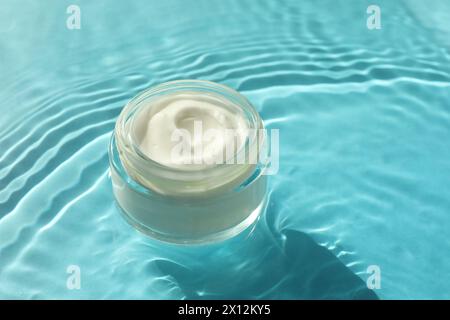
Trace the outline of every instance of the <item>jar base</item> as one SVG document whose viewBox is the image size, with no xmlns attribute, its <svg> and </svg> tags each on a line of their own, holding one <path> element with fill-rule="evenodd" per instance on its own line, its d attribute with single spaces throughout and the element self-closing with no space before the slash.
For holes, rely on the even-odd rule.
<svg viewBox="0 0 450 320">
<path fill-rule="evenodd" d="M 168 243 L 180 245 L 197 245 L 210 244 L 223 241 L 234 237 L 242 233 L 247 230 L 252 231 L 251 227 L 255 225 L 259 218 L 266 208 L 267 204 L 267 197 L 264 197 L 260 204 L 256 208 L 247 218 L 231 228 L 200 238 L 191 239 L 187 238 L 174 238 L 173 236 L 158 232 L 142 224 L 124 210 L 116 200 L 115 203 L 123 218 L 127 223 L 144 235 L 157 240 Z"/>
</svg>

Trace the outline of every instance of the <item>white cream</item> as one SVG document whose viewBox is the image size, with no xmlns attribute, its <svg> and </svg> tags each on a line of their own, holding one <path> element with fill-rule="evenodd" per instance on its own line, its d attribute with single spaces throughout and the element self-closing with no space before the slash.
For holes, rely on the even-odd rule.
<svg viewBox="0 0 450 320">
<path fill-rule="evenodd" d="M 247 136 L 248 125 L 242 114 L 235 109 L 227 108 L 226 102 L 207 96 L 201 96 L 187 93 L 179 94 L 170 95 L 152 103 L 141 111 L 136 122 L 136 139 L 139 143 L 140 150 L 149 158 L 168 167 L 181 168 L 188 170 L 200 170 L 211 165 L 223 163 L 242 147 Z"/>
</svg>

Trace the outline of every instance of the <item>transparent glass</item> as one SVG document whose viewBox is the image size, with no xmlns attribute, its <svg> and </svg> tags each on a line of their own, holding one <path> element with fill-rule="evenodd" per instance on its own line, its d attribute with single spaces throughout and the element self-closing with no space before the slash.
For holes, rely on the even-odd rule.
<svg viewBox="0 0 450 320">
<path fill-rule="evenodd" d="M 206 81 L 194 80 L 181 80 L 162 84 L 144 91 L 129 102 L 119 116 L 110 144 L 109 153 L 111 174 L 114 196 L 126 220 L 137 229 L 147 235 L 168 242 L 189 244 L 211 242 L 223 240 L 238 234 L 254 223 L 265 207 L 266 199 L 267 176 L 265 174 L 268 144 L 261 118 L 247 99 L 232 89 L 222 85 Z M 241 151 L 252 150 L 253 144 L 258 144 L 256 158 L 251 161 L 249 155 L 247 163 L 231 162 L 210 166 L 201 170 L 188 170 L 166 166 L 154 161 L 141 152 L 135 139 L 134 128 L 140 110 L 163 96 L 183 92 L 211 97 L 216 97 L 229 102 L 230 108 L 237 108 L 241 115 L 245 117 L 249 128 L 253 129 L 245 142 L 246 149 L 238 150 L 233 156 L 238 159 Z"/>
</svg>

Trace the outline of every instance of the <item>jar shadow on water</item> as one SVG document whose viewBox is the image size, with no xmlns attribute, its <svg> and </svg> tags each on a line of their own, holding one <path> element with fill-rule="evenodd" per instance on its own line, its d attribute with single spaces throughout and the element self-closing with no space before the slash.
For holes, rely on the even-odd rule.
<svg viewBox="0 0 450 320">
<path fill-rule="evenodd" d="M 279 230 L 275 227 L 274 218 L 277 214 L 277 205 L 271 202 L 273 205 L 267 206 L 254 224 L 238 235 L 225 241 L 191 246 L 182 246 L 158 241 L 136 232 L 128 235 L 133 238 L 138 237 L 140 257 L 148 255 L 149 265 L 147 271 L 149 279 L 153 276 L 156 268 L 162 279 L 169 279 L 172 294 L 175 298 L 196 299 L 379 299 L 374 291 L 367 288 L 366 283 L 342 263 L 331 251 L 319 245 L 307 234 L 299 231 L 287 229 Z M 125 230 L 130 228 L 122 219 L 118 219 Z"/>
</svg>

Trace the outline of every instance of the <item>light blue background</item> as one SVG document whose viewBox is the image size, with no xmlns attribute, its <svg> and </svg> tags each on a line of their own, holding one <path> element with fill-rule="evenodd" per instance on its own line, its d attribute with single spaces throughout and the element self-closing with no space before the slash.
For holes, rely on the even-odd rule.
<svg viewBox="0 0 450 320">
<path fill-rule="evenodd" d="M 373 291 L 380 298 L 450 298 L 450 66 L 450 5 L 448 1 L 262 1 L 250 0 L 108 1 L 8 1 L 0 6 L 0 298 L 372 298 L 376 296 L 365 288 L 368 265 L 381 267 L 381 289 Z M 122 220 L 113 201 L 108 173 L 107 145 L 116 119 L 125 102 L 145 88 L 166 81 L 185 78 L 211 80 L 231 86 L 246 95 L 260 112 L 268 128 L 280 128 L 280 173 L 270 179 L 270 204 L 252 234 L 212 246 L 191 248 L 166 245 L 141 236 Z M 368 30 L 366 9 L 370 3 L 381 6 L 382 30 Z M 81 30 L 66 29 L 66 8 L 72 3 L 81 7 Z M 81 267 L 81 290 L 66 289 L 67 267 L 73 263 Z"/>
</svg>

